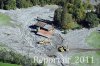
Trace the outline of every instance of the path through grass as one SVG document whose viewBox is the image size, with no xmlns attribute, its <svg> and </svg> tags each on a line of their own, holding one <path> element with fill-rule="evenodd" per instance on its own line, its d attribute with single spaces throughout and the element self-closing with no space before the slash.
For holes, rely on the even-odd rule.
<svg viewBox="0 0 100 66">
<path fill-rule="evenodd" d="M 74 66 L 100 66 L 100 51 L 96 52 L 92 51 L 90 52 L 85 52 L 77 53 L 72 56 L 70 61 L 71 63 L 75 63 Z M 98 32 L 94 31 L 96 32 L 93 32 L 90 34 L 91 35 L 86 38 L 86 41 L 91 47 L 96 48 L 100 48 L 100 32 L 96 31 Z M 93 59 L 91 59 L 92 56 Z M 86 58 L 89 57 L 88 59 Z M 88 60 L 88 64 L 87 62 Z M 93 60 L 93 64 L 92 62 Z M 82 63 L 81 64 L 81 62 L 82 62 Z"/>
<path fill-rule="evenodd" d="M 87 37 L 86 42 L 92 47 L 96 48 L 100 48 L 100 32 L 93 32 L 90 34 L 91 35 Z M 100 55 L 100 52 L 98 52 L 96 53 Z"/>
</svg>

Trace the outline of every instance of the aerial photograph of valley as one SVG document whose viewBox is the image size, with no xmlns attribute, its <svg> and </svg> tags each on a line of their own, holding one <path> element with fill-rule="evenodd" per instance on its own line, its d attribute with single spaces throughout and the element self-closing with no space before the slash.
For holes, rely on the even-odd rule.
<svg viewBox="0 0 100 66">
<path fill-rule="evenodd" d="M 100 66 L 100 0 L 0 0 L 0 66 Z"/>
</svg>

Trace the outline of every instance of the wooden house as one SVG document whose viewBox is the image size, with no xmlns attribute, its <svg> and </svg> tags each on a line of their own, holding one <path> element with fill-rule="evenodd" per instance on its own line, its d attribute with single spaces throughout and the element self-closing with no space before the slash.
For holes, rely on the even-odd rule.
<svg viewBox="0 0 100 66">
<path fill-rule="evenodd" d="M 43 22 L 38 22 L 33 26 L 36 26 L 36 30 L 37 30 L 36 34 L 49 38 L 51 37 L 54 32 L 54 27 L 51 25 L 47 23 Z"/>
</svg>

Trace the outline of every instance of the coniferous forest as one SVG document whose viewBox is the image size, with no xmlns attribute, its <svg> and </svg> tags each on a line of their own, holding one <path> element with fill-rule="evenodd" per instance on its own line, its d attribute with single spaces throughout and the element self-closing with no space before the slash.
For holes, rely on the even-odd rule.
<svg viewBox="0 0 100 66">
<path fill-rule="evenodd" d="M 0 0 L 0 9 L 5 9 L 6 10 L 20 8 L 25 8 L 30 7 L 35 5 L 39 5 L 43 6 L 47 4 L 50 4 L 48 5 L 52 4 L 63 5 L 63 4 L 65 0 Z"/>
</svg>

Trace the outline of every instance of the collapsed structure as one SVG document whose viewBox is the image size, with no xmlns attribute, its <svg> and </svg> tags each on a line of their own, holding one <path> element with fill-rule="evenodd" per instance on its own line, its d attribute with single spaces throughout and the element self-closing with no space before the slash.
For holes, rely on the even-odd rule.
<svg viewBox="0 0 100 66">
<path fill-rule="evenodd" d="M 33 25 L 33 26 L 37 27 L 35 28 L 36 30 L 36 34 L 42 36 L 49 38 L 51 38 L 51 36 L 52 36 L 54 32 L 54 28 L 53 25 L 51 25 L 45 22 L 37 22 L 37 23 Z"/>
</svg>

